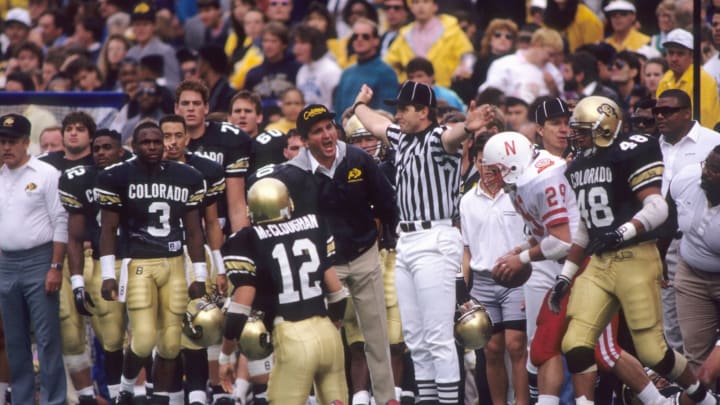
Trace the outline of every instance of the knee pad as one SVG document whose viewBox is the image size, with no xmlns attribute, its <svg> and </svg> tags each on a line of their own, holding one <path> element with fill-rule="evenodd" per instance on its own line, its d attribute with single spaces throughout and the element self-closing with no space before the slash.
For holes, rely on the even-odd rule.
<svg viewBox="0 0 720 405">
<path fill-rule="evenodd" d="M 593 366 L 594 366 L 594 349 L 586 347 L 575 347 L 565 353 L 569 371 L 574 374 L 585 372 Z"/>
<path fill-rule="evenodd" d="M 77 355 L 63 355 L 63 359 L 69 373 L 73 373 L 87 369 L 91 367 L 91 362 L 87 352 Z"/>
<path fill-rule="evenodd" d="M 248 360 L 248 370 L 250 378 L 254 377 L 267 374 L 272 370 L 273 362 L 273 354 L 271 353 L 270 355 L 262 359 L 256 360 Z"/>
<path fill-rule="evenodd" d="M 684 371 L 687 366 L 687 361 L 684 356 L 683 356 L 669 348 L 667 348 L 665 354 L 661 360 L 650 368 L 673 381 Z"/>
</svg>

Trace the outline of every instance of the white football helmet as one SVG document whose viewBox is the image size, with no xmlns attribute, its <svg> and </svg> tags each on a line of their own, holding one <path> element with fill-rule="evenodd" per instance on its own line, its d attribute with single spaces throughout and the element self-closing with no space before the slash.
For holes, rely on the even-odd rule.
<svg viewBox="0 0 720 405">
<path fill-rule="evenodd" d="M 517 132 L 508 131 L 499 133 L 490 137 L 486 143 L 483 150 L 483 164 L 490 166 L 495 165 L 499 168 L 505 183 L 510 184 L 515 184 L 535 157 L 535 150 L 528 138 Z"/>
</svg>

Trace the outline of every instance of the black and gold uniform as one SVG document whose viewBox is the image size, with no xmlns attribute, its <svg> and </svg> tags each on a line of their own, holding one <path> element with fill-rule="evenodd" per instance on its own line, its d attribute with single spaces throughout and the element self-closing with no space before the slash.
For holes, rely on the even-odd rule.
<svg viewBox="0 0 720 405">
<path fill-rule="evenodd" d="M 253 173 L 258 169 L 269 164 L 278 164 L 285 161 L 284 150 L 287 145 L 287 136 L 281 131 L 273 129 L 267 130 L 260 133 L 252 139 L 252 158 L 249 173 Z"/>
<path fill-rule="evenodd" d="M 65 158 L 65 151 L 56 151 L 54 152 L 47 152 L 38 156 L 39 159 L 53 166 L 61 172 L 64 172 L 68 169 L 78 166 L 87 166 L 94 165 L 94 161 L 91 153 L 89 153 L 85 156 L 76 160 L 70 160 Z"/>
<path fill-rule="evenodd" d="M 202 202 L 205 191 L 205 184 L 202 174 L 190 166 L 180 163 L 164 161 L 159 163 L 157 172 L 149 173 L 140 166 L 136 159 L 107 168 L 100 174 L 95 191 L 100 208 L 118 212 L 120 220 L 120 227 L 127 235 L 127 257 L 131 258 L 128 267 L 126 291 L 120 285 L 120 298 L 125 291 L 128 315 L 133 337 L 131 347 L 132 353 L 142 358 L 150 355 L 153 347 L 157 347 L 158 355 L 165 359 L 174 359 L 179 351 L 183 316 L 187 306 L 188 294 L 183 261 L 183 228 L 181 220 L 189 210 L 197 209 Z"/>
<path fill-rule="evenodd" d="M 252 147 L 251 138 L 243 131 L 230 123 L 224 122 L 207 121 L 203 137 L 190 140 L 187 150 L 216 162 L 224 168 L 226 178 L 239 177 L 245 177 L 249 170 Z M 228 220 L 227 200 L 221 198 L 218 202 L 218 213 L 223 229 L 230 229 L 225 225 Z"/>
</svg>

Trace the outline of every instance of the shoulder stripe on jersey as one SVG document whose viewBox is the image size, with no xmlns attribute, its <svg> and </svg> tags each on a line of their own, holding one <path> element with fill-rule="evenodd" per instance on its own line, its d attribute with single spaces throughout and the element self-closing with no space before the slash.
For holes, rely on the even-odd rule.
<svg viewBox="0 0 720 405">
<path fill-rule="evenodd" d="M 224 256 L 224 260 L 226 263 L 229 262 L 245 262 L 250 264 L 254 266 L 255 262 L 250 258 L 246 256 L 230 255 L 226 255 L 228 256 Z"/>
<path fill-rule="evenodd" d="M 77 208 L 78 209 L 83 207 L 82 203 L 73 195 L 69 193 L 59 190 L 60 200 L 62 204 L 62 205 L 73 208 Z"/>
<path fill-rule="evenodd" d="M 115 193 L 99 188 L 94 188 L 97 196 L 97 202 L 102 205 L 123 205 L 119 194 Z"/>
<path fill-rule="evenodd" d="M 634 191 L 655 181 L 662 181 L 662 178 L 664 167 L 662 162 L 653 162 L 652 164 L 644 166 L 633 173 L 629 176 L 628 181 L 630 188 Z"/>
</svg>

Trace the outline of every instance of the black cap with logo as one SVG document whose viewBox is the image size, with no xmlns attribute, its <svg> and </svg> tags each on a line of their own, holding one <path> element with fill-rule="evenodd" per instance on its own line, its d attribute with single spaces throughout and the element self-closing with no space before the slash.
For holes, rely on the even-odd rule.
<svg viewBox="0 0 720 405">
<path fill-rule="evenodd" d="M 146 2 L 138 2 L 133 9 L 131 15 L 131 22 L 142 21 L 146 21 L 155 22 L 155 10 L 151 4 Z"/>
<path fill-rule="evenodd" d="M 302 110 L 298 116 L 296 123 L 297 131 L 305 138 L 314 124 L 324 119 L 334 119 L 335 113 L 328 110 L 324 105 L 318 104 L 310 104 Z"/>
<path fill-rule="evenodd" d="M 31 124 L 28 119 L 21 115 L 12 113 L 0 117 L 0 136 L 4 136 L 14 138 L 19 138 L 29 136 L 31 131 Z"/>
</svg>

